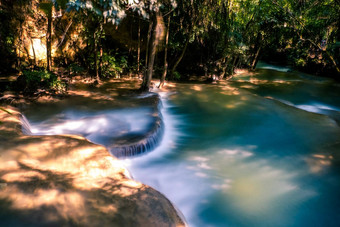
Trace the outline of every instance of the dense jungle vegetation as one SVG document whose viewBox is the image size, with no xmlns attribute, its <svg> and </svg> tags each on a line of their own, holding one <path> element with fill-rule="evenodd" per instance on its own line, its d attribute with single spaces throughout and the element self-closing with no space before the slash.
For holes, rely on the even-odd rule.
<svg viewBox="0 0 340 227">
<path fill-rule="evenodd" d="M 20 91 L 30 92 L 43 87 L 64 92 L 66 80 L 78 75 L 89 75 L 97 82 L 106 78 L 137 75 L 144 78 L 141 90 L 149 90 L 152 78 L 160 78 L 162 82 L 166 80 L 185 80 L 192 76 L 208 76 L 221 79 L 227 79 L 233 75 L 235 68 L 245 68 L 253 70 L 260 59 L 268 62 L 290 66 L 309 73 L 333 77 L 339 79 L 340 69 L 340 0 L 334 0 L 161 0 L 14 0 L 0 0 L 0 73 L 4 75 L 19 74 L 18 85 Z"/>
</svg>

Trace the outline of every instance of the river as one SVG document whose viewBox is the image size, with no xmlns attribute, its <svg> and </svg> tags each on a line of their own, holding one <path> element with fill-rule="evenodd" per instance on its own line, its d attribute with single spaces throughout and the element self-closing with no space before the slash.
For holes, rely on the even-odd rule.
<svg viewBox="0 0 340 227">
<path fill-rule="evenodd" d="M 183 214 L 189 226 L 339 226 L 340 220 L 340 126 L 340 85 L 328 79 L 323 79 L 300 73 L 289 72 L 287 68 L 261 64 L 255 73 L 242 73 L 237 75 L 230 81 L 222 81 L 217 84 L 187 83 L 176 83 L 170 92 L 159 92 L 163 103 L 162 112 L 165 128 L 163 140 L 156 149 L 143 155 L 122 160 L 135 179 L 153 187 L 163 193 Z M 98 108 L 98 102 L 92 106 L 87 103 L 84 107 L 79 100 L 55 107 L 43 107 L 29 110 L 24 113 L 32 125 L 32 133 L 49 134 L 64 133 L 63 128 L 70 129 L 62 119 L 71 119 L 77 123 L 73 125 L 78 133 L 105 145 L 107 134 L 118 134 L 127 129 L 142 133 L 151 120 L 148 108 L 127 104 L 135 110 L 112 108 L 111 104 L 105 103 Z M 128 128 L 120 119 L 124 117 L 131 124 Z M 120 127 L 109 127 L 110 120 L 116 123 Z"/>
</svg>

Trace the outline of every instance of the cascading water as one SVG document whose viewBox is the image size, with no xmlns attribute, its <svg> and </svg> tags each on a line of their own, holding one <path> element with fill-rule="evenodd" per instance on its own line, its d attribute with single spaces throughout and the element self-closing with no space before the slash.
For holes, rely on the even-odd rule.
<svg viewBox="0 0 340 227">
<path fill-rule="evenodd" d="M 157 147 L 162 139 L 164 130 L 164 124 L 160 110 L 162 106 L 159 100 L 158 95 L 151 93 L 147 95 L 136 97 L 139 99 L 145 99 L 150 98 L 156 100 L 150 107 L 137 107 L 118 109 L 110 109 L 93 111 L 90 107 L 88 110 L 81 110 L 65 106 L 66 109 L 58 113 L 53 113 L 44 121 L 29 121 L 23 116 L 22 121 L 24 134 L 43 135 L 75 134 L 83 136 L 93 142 L 106 146 L 109 151 L 117 157 L 122 158 L 139 155 L 152 150 Z"/>
<path fill-rule="evenodd" d="M 20 121 L 21 119 L 22 131 L 23 133 L 27 135 L 32 135 L 31 126 L 29 122 L 25 116 L 23 115 L 22 114 Z"/>
<path fill-rule="evenodd" d="M 109 151 L 115 156 L 121 158 L 134 156 L 142 154 L 152 150 L 158 146 L 161 141 L 163 137 L 164 129 L 164 125 L 162 117 L 160 112 L 155 115 L 155 119 L 156 118 L 152 124 L 153 124 L 152 128 L 145 133 L 147 134 L 135 135 L 131 135 L 132 133 L 124 137 L 119 138 L 120 140 L 120 144 L 116 143 L 111 146 L 108 146 Z"/>
<path fill-rule="evenodd" d="M 142 135 L 152 140 L 151 144 L 158 144 L 156 149 L 141 156 L 123 160 L 135 179 L 153 187 L 167 196 L 185 216 L 189 226 L 337 226 L 340 222 L 340 207 L 338 203 L 340 182 L 339 168 L 340 158 L 340 128 L 338 124 L 340 105 L 339 85 L 325 79 L 314 80 L 313 77 L 281 71 L 275 71 L 268 69 L 258 69 L 256 73 L 242 74 L 228 82 L 222 81 L 217 85 L 197 84 L 176 84 L 175 93 L 159 93 L 163 102 L 162 116 L 144 102 L 134 105 L 123 103 L 129 107 L 110 109 L 109 106 L 90 108 L 98 103 L 88 102 L 85 111 L 81 103 L 77 108 L 63 104 L 61 110 L 40 119 L 43 113 L 52 108 L 39 109 L 40 115 L 32 113 L 27 115 L 32 125 L 32 132 L 39 123 L 42 129 L 47 130 L 49 121 L 62 122 L 71 122 L 91 140 L 103 144 L 126 144 L 131 147 Z M 124 155 L 134 154 L 139 148 L 123 150 Z M 163 140 L 153 141 L 154 135 L 164 134 Z M 143 151 L 152 147 L 143 143 Z M 131 132 L 130 136 L 124 136 L 124 132 Z M 104 121 L 113 122 L 105 125 Z M 71 127 L 67 123 L 64 128 Z M 151 98 L 147 96 L 140 100 Z M 97 126 L 92 129 L 89 125 Z"/>
<path fill-rule="evenodd" d="M 306 80 L 306 76 L 261 68 L 256 74 L 245 74 L 235 78 L 230 82 L 217 85 L 185 84 L 176 84 L 176 93 L 163 98 L 164 108 L 163 113 L 165 125 L 165 139 L 157 149 L 143 156 L 125 161 L 134 178 L 155 188 L 167 196 L 183 213 L 190 226 L 337 226 L 340 221 L 340 206 L 335 198 L 339 197 L 340 176 L 337 171 L 340 158 L 340 129 L 334 118 L 340 107 L 340 95 L 336 86 L 326 80 L 322 81 Z M 322 91 L 323 96 L 314 96 Z M 333 111 L 333 115 L 329 115 L 329 111 Z"/>
<path fill-rule="evenodd" d="M 263 69 L 267 69 L 274 70 L 282 72 L 287 72 L 291 70 L 291 68 L 282 66 L 278 66 L 264 63 L 265 62 L 258 62 L 257 66 L 258 70 L 259 68 Z"/>
</svg>

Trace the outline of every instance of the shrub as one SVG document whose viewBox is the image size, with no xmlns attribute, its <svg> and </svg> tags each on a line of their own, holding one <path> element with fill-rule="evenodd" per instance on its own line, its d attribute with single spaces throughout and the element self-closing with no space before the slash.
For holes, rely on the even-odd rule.
<svg viewBox="0 0 340 227">
<path fill-rule="evenodd" d="M 81 73 L 86 70 L 78 64 L 76 63 L 71 63 L 68 67 L 68 69 L 70 73 L 70 74 L 74 75 L 75 74 Z"/>
<path fill-rule="evenodd" d="M 66 84 L 59 79 L 57 75 L 51 72 L 49 72 L 45 70 L 25 70 L 22 75 L 18 79 L 17 83 L 19 87 L 17 87 L 25 93 L 34 93 L 40 89 L 47 90 L 54 93 L 65 93 L 66 91 Z"/>
<path fill-rule="evenodd" d="M 104 53 L 103 58 L 103 62 L 102 73 L 104 77 L 120 77 L 121 74 L 127 69 L 128 65 L 128 63 L 126 57 L 124 56 L 118 57 L 120 56 L 111 55 Z"/>
<path fill-rule="evenodd" d="M 181 76 L 181 74 L 177 71 L 176 70 L 173 74 L 173 79 L 176 80 L 180 80 Z"/>
</svg>

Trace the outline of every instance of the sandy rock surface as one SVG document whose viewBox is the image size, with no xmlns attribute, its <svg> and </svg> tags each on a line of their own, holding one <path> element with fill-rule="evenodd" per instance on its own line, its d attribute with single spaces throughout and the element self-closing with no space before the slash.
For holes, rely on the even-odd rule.
<svg viewBox="0 0 340 227">
<path fill-rule="evenodd" d="M 15 109 L 6 107 L 6 111 L 0 109 L 0 226 L 149 226 L 184 226 L 184 223 L 173 206 L 162 194 L 147 186 L 128 178 L 128 174 L 125 168 L 103 147 L 92 143 L 82 137 L 71 135 L 49 136 L 26 136 L 22 132 L 21 114 Z"/>
</svg>

